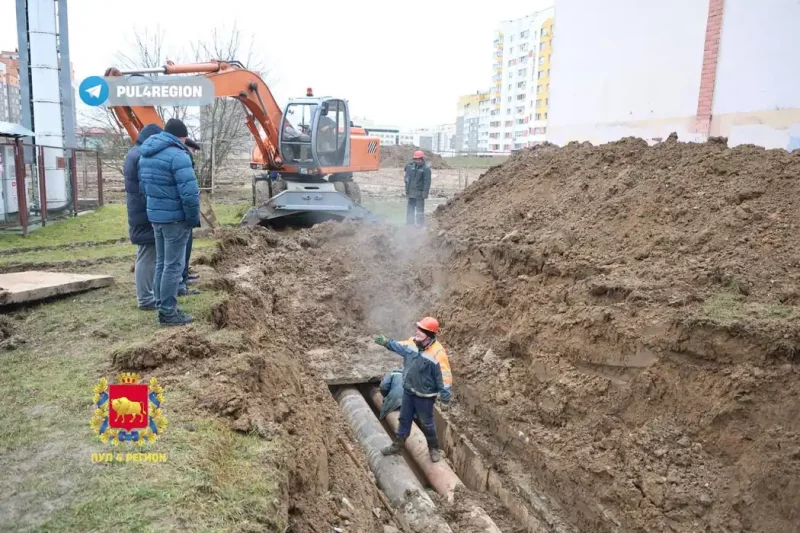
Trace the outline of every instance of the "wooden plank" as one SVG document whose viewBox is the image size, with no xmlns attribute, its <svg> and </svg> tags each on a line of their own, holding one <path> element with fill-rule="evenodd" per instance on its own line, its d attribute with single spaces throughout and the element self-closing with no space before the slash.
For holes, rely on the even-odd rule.
<svg viewBox="0 0 800 533">
<path fill-rule="evenodd" d="M 114 281 L 113 276 L 36 271 L 27 271 L 15 273 L 0 274 L 0 306 L 35 301 L 55 296 L 79 292 L 111 285 Z"/>
<path fill-rule="evenodd" d="M 307 352 L 309 364 L 328 385 L 349 385 L 379 381 L 387 373 L 403 367 L 403 361 L 401 357 L 380 346 L 364 342 L 360 345 L 355 344 L 353 350 L 348 352 L 324 348 L 311 350 Z"/>
</svg>

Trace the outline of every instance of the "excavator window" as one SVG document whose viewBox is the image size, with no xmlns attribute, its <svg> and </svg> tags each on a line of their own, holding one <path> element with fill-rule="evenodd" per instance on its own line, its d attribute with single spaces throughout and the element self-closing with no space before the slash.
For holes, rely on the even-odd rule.
<svg viewBox="0 0 800 533">
<path fill-rule="evenodd" d="M 315 137 L 316 150 L 321 166 L 344 166 L 347 147 L 347 135 L 349 131 L 348 125 L 349 121 L 346 104 L 340 100 L 328 100 L 322 104 Z"/>
<path fill-rule="evenodd" d="M 284 117 L 281 135 L 281 153 L 284 161 L 302 165 L 313 164 L 313 157 L 311 147 L 311 129 L 315 111 L 319 106 L 314 103 L 295 103 L 288 106 Z"/>
</svg>

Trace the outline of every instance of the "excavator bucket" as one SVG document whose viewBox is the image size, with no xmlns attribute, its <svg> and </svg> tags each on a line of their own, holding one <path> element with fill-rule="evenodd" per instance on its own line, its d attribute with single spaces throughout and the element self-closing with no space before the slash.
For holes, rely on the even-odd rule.
<svg viewBox="0 0 800 533">
<path fill-rule="evenodd" d="M 258 225 L 278 227 L 306 227 L 330 220 L 339 221 L 346 219 L 360 220 L 369 223 L 378 223 L 379 219 L 372 213 L 358 204 L 344 193 L 337 191 L 335 185 L 329 182 L 307 183 L 287 181 L 284 186 L 287 188 L 259 205 L 250 208 L 242 218 L 241 225 L 254 226 Z"/>
</svg>

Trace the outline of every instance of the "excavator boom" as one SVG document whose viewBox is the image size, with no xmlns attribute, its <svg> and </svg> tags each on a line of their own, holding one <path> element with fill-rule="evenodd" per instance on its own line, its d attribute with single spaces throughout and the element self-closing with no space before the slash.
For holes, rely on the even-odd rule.
<svg viewBox="0 0 800 533">
<path fill-rule="evenodd" d="M 250 165 L 252 169 L 268 171 L 254 176 L 253 186 L 254 208 L 249 211 L 242 223 L 263 224 L 277 220 L 306 218 L 315 220 L 353 218 L 375 218 L 360 206 L 360 189 L 352 180 L 353 172 L 378 171 L 380 159 L 380 138 L 368 136 L 362 128 L 352 128 L 347 100 L 328 97 L 314 97 L 310 88 L 305 98 L 292 99 L 282 111 L 269 88 L 257 73 L 247 70 L 240 62 L 213 60 L 205 63 L 177 64 L 169 62 L 162 67 L 131 70 L 107 69 L 105 76 L 145 75 L 150 74 L 179 75 L 193 74 L 205 76 L 214 86 L 215 97 L 227 97 L 237 99 L 245 108 L 245 121 L 255 141 Z M 134 143 L 141 129 L 148 124 L 164 125 L 154 106 L 109 106 Z M 259 205 L 259 194 L 267 200 Z"/>
</svg>

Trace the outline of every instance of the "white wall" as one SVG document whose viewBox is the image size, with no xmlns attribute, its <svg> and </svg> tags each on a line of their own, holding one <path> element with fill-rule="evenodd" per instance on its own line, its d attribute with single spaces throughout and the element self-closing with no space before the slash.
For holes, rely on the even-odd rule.
<svg viewBox="0 0 800 533">
<path fill-rule="evenodd" d="M 591 0 L 556 0 L 554 43 L 548 134 L 548 140 L 560 145 L 573 140 L 603 143 L 631 135 L 653 142 L 675 130 L 683 141 L 703 141 L 705 136 L 693 132 L 696 118 L 709 0 L 610 0 L 602 2 Z M 751 143 L 770 148 L 800 149 L 800 60 L 796 57 L 800 46 L 800 0 L 725 0 L 710 134 L 728 137 L 728 145 Z"/>
<path fill-rule="evenodd" d="M 672 131 L 678 131 L 681 140 L 688 136 L 696 114 L 708 7 L 708 0 L 578 0 L 556 0 L 548 138 L 551 142 L 562 144 L 571 140 L 605 142 L 629 135 L 646 138 L 665 137 Z"/>
<path fill-rule="evenodd" d="M 772 148 L 800 148 L 800 60 L 797 55 L 800 50 L 800 3 L 796 0 L 760 0 L 757 6 L 750 0 L 725 0 L 713 109 L 712 133 L 729 136 L 729 145 L 751 143 Z"/>
</svg>

